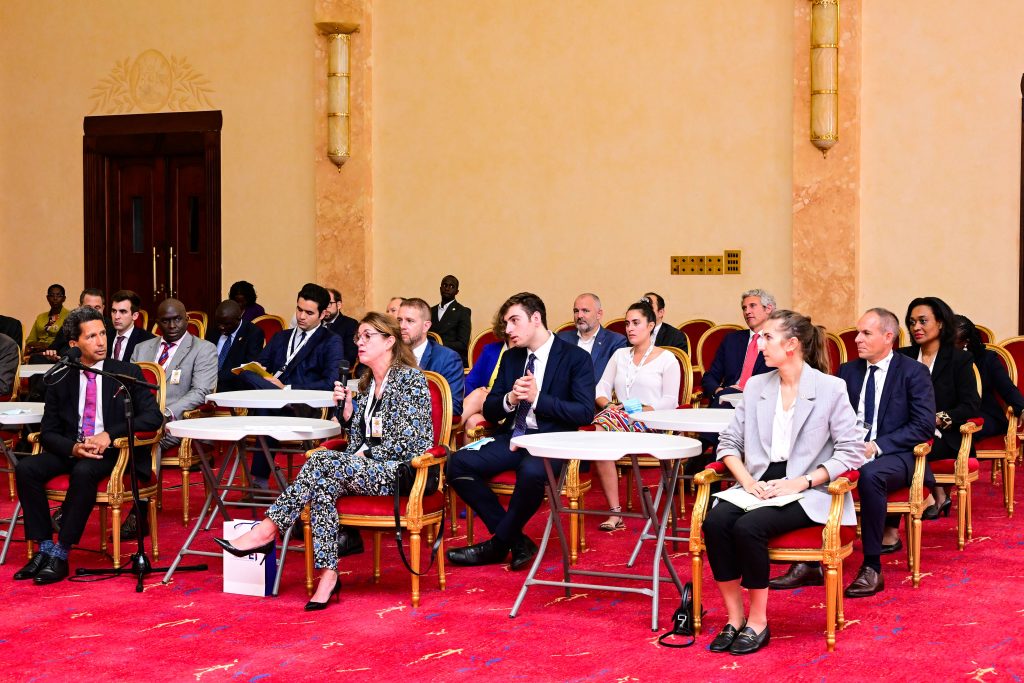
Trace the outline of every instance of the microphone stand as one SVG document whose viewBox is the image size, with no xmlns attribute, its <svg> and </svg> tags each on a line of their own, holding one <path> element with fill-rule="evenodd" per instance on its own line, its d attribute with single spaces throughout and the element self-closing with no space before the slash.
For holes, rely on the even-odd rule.
<svg viewBox="0 0 1024 683">
<path fill-rule="evenodd" d="M 129 564 L 112 569 L 90 569 L 80 568 L 76 570 L 76 576 L 112 577 L 126 575 L 137 576 L 136 593 L 143 593 L 143 579 L 147 574 L 167 571 L 168 567 L 153 567 L 145 551 L 142 514 L 138 475 L 135 465 L 135 439 L 133 398 L 129 386 L 140 386 L 150 389 L 160 390 L 159 386 L 129 375 L 101 370 L 85 366 L 75 360 L 66 358 L 65 366 L 108 378 L 118 383 L 125 396 L 125 416 L 127 425 L 130 479 L 134 508 L 136 515 L 136 531 L 137 551 L 131 555 Z M 209 569 L 206 564 L 177 567 L 177 571 L 203 571 Z M 111 531 L 120 534 L 120 528 Z M 160 476 L 155 471 L 152 476 Z M 150 506 L 156 501 L 149 501 Z"/>
</svg>

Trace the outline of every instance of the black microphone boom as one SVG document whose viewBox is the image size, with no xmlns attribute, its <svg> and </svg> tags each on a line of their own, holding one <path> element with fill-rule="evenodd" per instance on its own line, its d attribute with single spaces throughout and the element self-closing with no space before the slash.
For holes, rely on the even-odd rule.
<svg viewBox="0 0 1024 683">
<path fill-rule="evenodd" d="M 70 363 L 77 362 L 81 355 L 81 349 L 72 346 L 67 355 L 63 357 L 55 364 L 44 373 L 42 380 L 48 387 L 61 381 L 70 367 Z M 52 376 L 61 375 L 52 382 L 48 381 Z"/>
</svg>

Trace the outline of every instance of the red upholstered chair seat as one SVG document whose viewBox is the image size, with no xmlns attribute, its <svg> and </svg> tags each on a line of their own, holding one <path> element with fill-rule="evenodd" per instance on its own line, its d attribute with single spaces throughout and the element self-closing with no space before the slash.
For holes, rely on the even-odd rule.
<svg viewBox="0 0 1024 683">
<path fill-rule="evenodd" d="M 783 534 L 770 540 L 769 549 L 810 548 L 821 548 L 824 525 L 816 525 L 814 526 L 800 529 Z M 851 543 L 856 539 L 856 526 L 840 526 L 840 541 L 844 545 Z"/>
<path fill-rule="evenodd" d="M 974 442 L 976 450 L 981 451 L 1001 451 L 1005 449 L 1005 435 L 993 435 Z"/>
<path fill-rule="evenodd" d="M 394 496 L 349 496 L 339 498 L 337 502 L 338 514 L 369 516 L 393 516 L 394 510 Z M 438 512 L 444 508 L 445 504 L 444 494 L 439 491 L 423 498 L 423 510 L 425 514 Z M 400 499 L 399 509 L 403 514 L 408 504 L 408 497 L 403 495 Z"/>
<path fill-rule="evenodd" d="M 887 501 L 891 503 L 909 503 L 910 487 L 893 491 L 889 491 L 887 497 Z M 931 494 L 931 490 L 927 487 L 923 487 L 922 500 L 927 498 Z M 859 488 L 853 490 L 852 494 L 855 502 L 860 502 Z"/>
<path fill-rule="evenodd" d="M 68 474 L 61 474 L 47 482 L 46 489 L 53 491 L 60 491 L 67 492 L 70 478 Z M 106 492 L 108 488 L 109 478 L 104 477 L 97 485 L 97 491 L 101 493 Z M 126 472 L 123 476 L 122 484 L 125 491 L 130 491 L 131 487 L 130 474 Z M 147 483 L 151 480 L 140 480 L 140 486 Z"/>
<path fill-rule="evenodd" d="M 491 484 L 501 484 L 513 486 L 515 485 L 517 476 L 515 471 L 510 470 L 499 473 L 488 482 Z"/>
<path fill-rule="evenodd" d="M 933 474 L 938 475 L 953 475 L 955 472 L 956 459 L 948 459 L 930 462 Z M 977 472 L 980 465 L 978 459 L 973 457 L 968 459 L 968 472 Z"/>
</svg>

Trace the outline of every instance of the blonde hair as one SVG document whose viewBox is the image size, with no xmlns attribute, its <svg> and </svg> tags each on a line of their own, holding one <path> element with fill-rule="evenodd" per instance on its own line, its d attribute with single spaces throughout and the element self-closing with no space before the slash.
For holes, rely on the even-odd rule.
<svg viewBox="0 0 1024 683">
<path fill-rule="evenodd" d="M 795 338 L 800 342 L 803 360 L 816 369 L 826 374 L 830 373 L 830 361 L 825 342 L 826 335 L 823 327 L 814 325 L 811 318 L 789 310 L 782 309 L 774 311 L 769 317 L 770 320 L 776 320 L 780 323 L 779 328 L 787 338 Z"/>
<path fill-rule="evenodd" d="M 392 359 L 389 367 L 417 367 L 415 356 L 407 343 L 403 342 L 400 329 L 395 318 L 386 314 L 372 311 L 364 315 L 359 324 L 366 324 L 373 328 L 382 335 L 393 338 L 395 342 L 391 349 Z M 367 392 L 372 378 L 372 372 L 368 366 L 362 372 L 359 379 L 359 392 Z"/>
</svg>

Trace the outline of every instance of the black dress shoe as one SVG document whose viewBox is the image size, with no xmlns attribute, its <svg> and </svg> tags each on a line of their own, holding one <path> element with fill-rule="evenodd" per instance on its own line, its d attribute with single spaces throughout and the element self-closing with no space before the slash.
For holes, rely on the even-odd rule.
<svg viewBox="0 0 1024 683">
<path fill-rule="evenodd" d="M 523 534 L 512 546 L 511 552 L 512 556 L 509 568 L 513 571 L 519 571 L 527 568 L 535 557 L 538 551 L 537 545 Z"/>
<path fill-rule="evenodd" d="M 762 632 L 757 635 L 751 627 L 744 627 L 736 637 L 729 649 L 729 652 L 734 655 L 741 655 L 752 654 L 768 644 L 770 639 L 770 634 L 768 625 L 766 625 Z"/>
<path fill-rule="evenodd" d="M 876 594 L 884 589 L 884 579 L 881 573 L 870 567 L 862 566 L 857 576 L 854 580 L 844 591 L 844 596 L 850 598 L 868 597 Z"/>
<path fill-rule="evenodd" d="M 775 590 L 788 590 L 808 586 L 824 586 L 823 572 L 820 563 L 794 563 L 784 575 L 769 580 L 769 588 Z"/>
<path fill-rule="evenodd" d="M 504 562 L 509 553 L 508 546 L 494 538 L 483 542 L 461 548 L 450 549 L 446 552 L 448 560 L 453 564 L 467 566 L 479 566 L 491 564 L 499 564 Z"/>
<path fill-rule="evenodd" d="M 275 541 L 273 539 L 262 546 L 249 549 L 240 549 L 236 547 L 230 542 L 222 538 L 215 537 L 214 540 L 220 547 L 236 557 L 245 557 L 252 554 L 265 554 L 270 552 L 274 549 Z"/>
<path fill-rule="evenodd" d="M 13 579 L 18 581 L 32 579 L 43 569 L 47 562 L 47 560 L 50 556 L 41 552 L 37 552 L 27 564 L 13 575 Z"/>
<path fill-rule="evenodd" d="M 896 542 L 892 544 L 881 544 L 880 554 L 890 554 L 894 553 L 903 549 L 903 545 L 902 540 L 898 538 Z"/>
<path fill-rule="evenodd" d="M 713 640 L 709 646 L 710 652 L 724 652 L 728 651 L 735 640 L 740 631 L 731 625 L 727 623 L 720 632 Z M 745 620 L 743 625 L 741 625 L 741 630 L 745 625 Z"/>
<path fill-rule="evenodd" d="M 45 585 L 55 583 L 61 581 L 67 577 L 69 573 L 68 563 L 66 559 L 62 559 L 47 555 L 47 560 L 45 564 L 33 579 L 34 584 L 39 585 Z"/>
<path fill-rule="evenodd" d="M 347 527 L 342 527 L 338 533 L 338 548 L 337 553 L 339 558 L 362 553 L 364 552 L 364 542 L 358 529 Z"/>
</svg>

